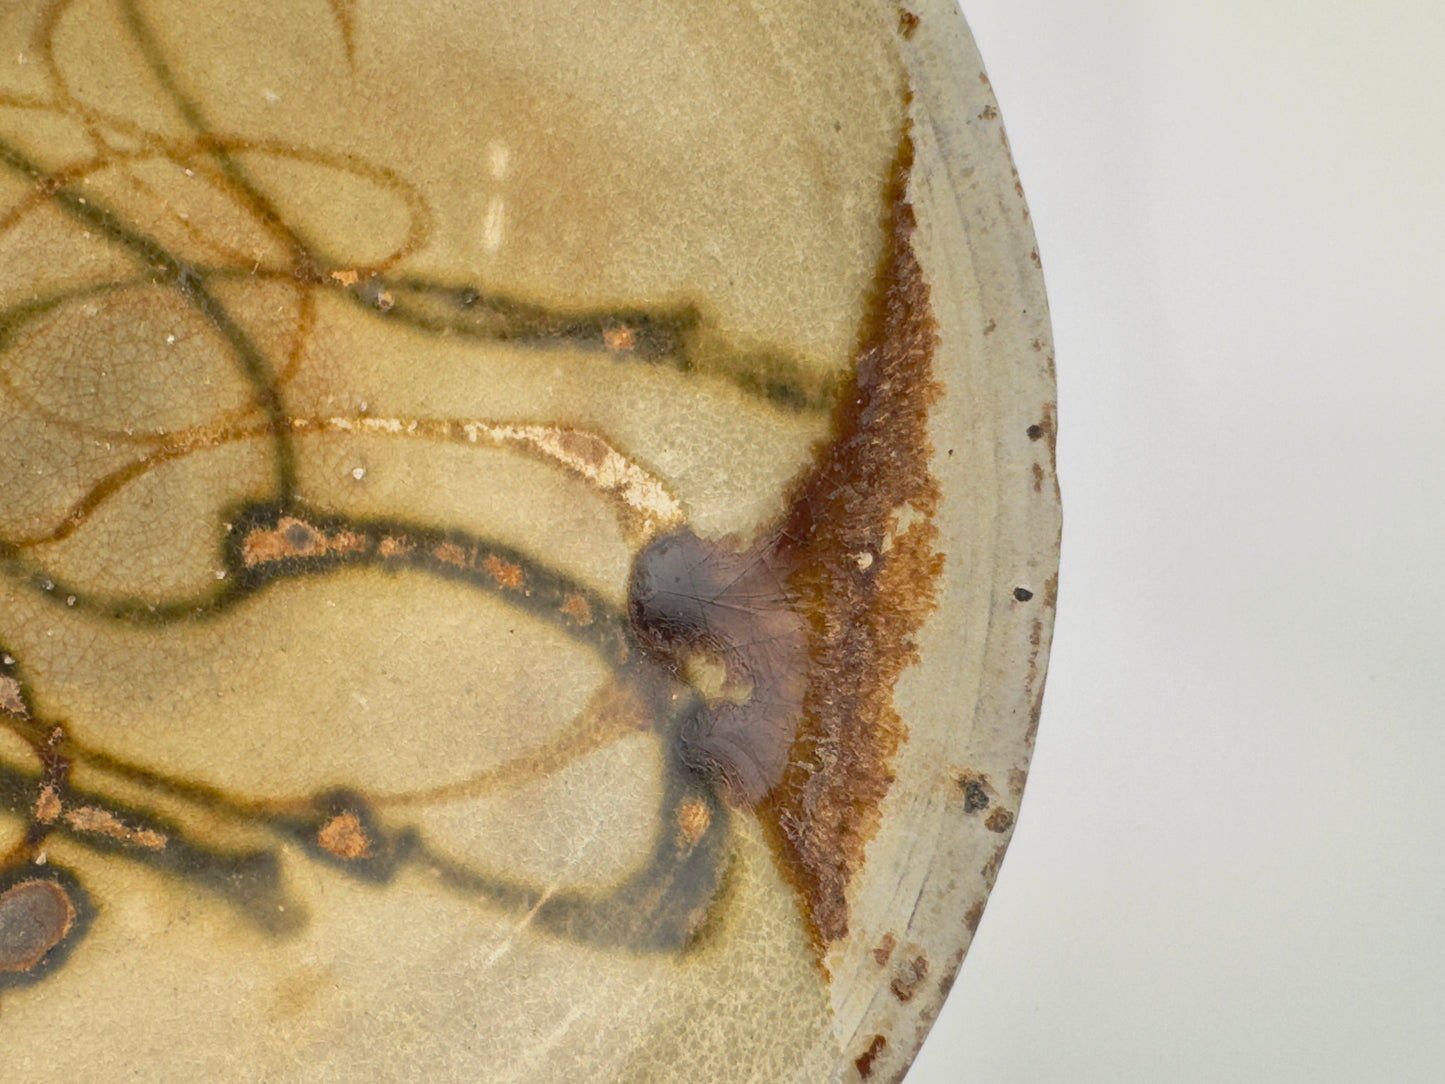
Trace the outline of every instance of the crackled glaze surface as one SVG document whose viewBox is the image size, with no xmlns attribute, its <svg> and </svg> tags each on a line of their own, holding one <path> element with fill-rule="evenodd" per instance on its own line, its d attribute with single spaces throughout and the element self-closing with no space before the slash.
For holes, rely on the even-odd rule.
<svg viewBox="0 0 1445 1084">
<path fill-rule="evenodd" d="M 956 13 L 872 3 L 527 5 L 327 2 L 243 6 L 159 0 L 51 0 L 0 11 L 0 1031 L 8 1079 L 309 1080 L 806 1080 L 898 1077 L 948 988 L 1000 862 L 1022 791 L 1047 652 L 1057 540 L 1048 328 L 1027 223 L 990 97 Z"/>
</svg>

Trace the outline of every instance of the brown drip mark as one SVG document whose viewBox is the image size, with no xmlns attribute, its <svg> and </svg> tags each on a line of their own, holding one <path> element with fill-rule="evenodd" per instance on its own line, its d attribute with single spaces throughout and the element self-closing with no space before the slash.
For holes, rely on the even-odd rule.
<svg viewBox="0 0 1445 1084">
<path fill-rule="evenodd" d="M 242 565 L 247 568 L 292 558 L 311 558 L 359 552 L 365 548 L 366 540 L 356 533 L 343 530 L 326 532 L 314 529 L 309 523 L 295 516 L 280 516 L 274 528 L 266 529 L 256 528 L 246 534 L 242 549 Z"/>
<path fill-rule="evenodd" d="M 643 652 L 699 688 L 705 700 L 681 728 L 679 755 L 687 769 L 718 786 L 734 804 L 755 807 L 802 902 L 818 955 L 848 932 L 848 886 L 880 821 L 879 805 L 894 780 L 888 764 L 904 738 L 904 724 L 891 704 L 895 682 L 918 655 L 913 638 L 935 604 L 936 584 L 943 565 L 932 520 L 941 494 L 928 468 L 933 450 L 927 435 L 928 411 L 941 392 L 931 370 L 937 335 L 926 283 L 910 244 L 915 220 L 906 196 L 913 144 L 905 131 L 888 185 L 886 244 L 850 380 L 834 412 L 832 438 L 793 486 L 784 517 L 746 550 L 704 539 L 685 528 L 660 537 L 636 555 L 629 589 L 627 623 Z"/>
<path fill-rule="evenodd" d="M 853 381 L 841 393 L 834 413 L 834 440 L 794 487 L 789 510 L 776 534 L 777 558 L 789 568 L 788 585 L 810 622 L 808 680 L 801 723 L 782 778 L 760 807 L 803 897 L 819 951 L 848 933 L 848 887 L 880 822 L 879 806 L 894 779 L 889 764 L 906 732 L 891 700 L 901 673 L 918 658 L 914 637 L 936 604 L 937 580 L 944 565 L 933 520 L 940 498 L 939 485 L 928 469 L 933 449 L 926 432 L 929 409 L 942 392 L 931 370 L 937 334 L 928 285 L 910 243 L 916 220 L 906 194 L 914 147 L 904 134 L 887 192 L 888 229 L 875 292 L 864 326 Z M 912 509 L 906 530 L 894 533 L 903 510 Z"/>
</svg>

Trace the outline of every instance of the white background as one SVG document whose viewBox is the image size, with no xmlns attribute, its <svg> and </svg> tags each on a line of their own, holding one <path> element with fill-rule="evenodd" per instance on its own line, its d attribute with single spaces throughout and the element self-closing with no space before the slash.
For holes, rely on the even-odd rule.
<svg viewBox="0 0 1445 1084">
<path fill-rule="evenodd" d="M 998 96 L 1038 231 L 1056 336 L 1065 532 L 1056 639 L 1036 757 L 1012 847 L 959 981 L 908 1082 L 1445 1081 L 1445 461 L 1440 424 L 1445 388 L 1445 13 L 1438 0 L 965 0 L 965 9 Z"/>
</svg>

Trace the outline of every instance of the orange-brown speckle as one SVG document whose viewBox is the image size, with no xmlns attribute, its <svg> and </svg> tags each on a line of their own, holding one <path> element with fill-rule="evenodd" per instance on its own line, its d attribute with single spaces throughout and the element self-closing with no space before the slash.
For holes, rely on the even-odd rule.
<svg viewBox="0 0 1445 1084">
<path fill-rule="evenodd" d="M 578 625 L 585 626 L 591 625 L 593 621 L 591 607 L 586 598 L 577 594 L 568 594 L 560 608 L 562 613 L 572 618 Z"/>
<path fill-rule="evenodd" d="M 370 853 L 370 842 L 356 814 L 346 812 L 333 817 L 318 833 L 317 841 L 319 846 L 337 857 L 347 860 L 368 857 Z"/>
<path fill-rule="evenodd" d="M 502 587 L 520 591 L 523 585 L 523 571 L 518 565 L 503 561 L 494 555 L 490 555 L 484 562 L 484 568 L 496 581 Z"/>
<path fill-rule="evenodd" d="M 706 834 L 711 822 L 711 814 L 706 804 L 701 801 L 691 800 L 679 805 L 676 816 L 679 830 L 679 843 L 687 847 L 694 845 Z"/>
<path fill-rule="evenodd" d="M 247 534 L 242 547 L 242 561 L 249 568 L 285 559 L 321 557 L 337 554 L 363 552 L 367 545 L 366 537 L 351 531 L 325 532 L 296 517 L 284 516 L 279 519 L 275 528 L 256 528 Z"/>
<path fill-rule="evenodd" d="M 39 823 L 47 825 L 52 824 L 59 818 L 63 810 L 62 804 L 57 789 L 52 785 L 46 785 L 41 790 L 36 803 L 36 819 Z"/>
<path fill-rule="evenodd" d="M 629 352 L 635 348 L 636 340 L 635 334 L 632 328 L 624 326 L 605 329 L 603 333 L 604 342 L 608 350 L 616 353 Z"/>
<path fill-rule="evenodd" d="M 468 568 L 468 556 L 465 550 L 455 543 L 445 542 L 437 545 L 433 551 L 434 555 L 439 561 L 460 568 Z"/>
<path fill-rule="evenodd" d="M 387 536 L 381 539 L 378 548 L 380 555 L 384 558 L 392 558 L 405 555 L 414 549 L 413 544 L 394 536 Z"/>
</svg>

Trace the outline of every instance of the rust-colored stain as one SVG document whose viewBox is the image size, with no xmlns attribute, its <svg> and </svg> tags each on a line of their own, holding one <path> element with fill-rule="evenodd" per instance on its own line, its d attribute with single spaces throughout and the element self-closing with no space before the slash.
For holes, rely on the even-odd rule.
<svg viewBox="0 0 1445 1084">
<path fill-rule="evenodd" d="M 1025 735 L 1026 744 L 1031 748 L 1036 738 L 1042 706 L 1044 687 L 1044 676 L 1040 668 L 1039 655 L 1043 637 L 1044 619 L 1036 616 L 1031 626 L 1029 642 L 1034 649 L 1031 654 L 1025 684 L 1025 693 L 1032 696 L 1029 725 Z M 1051 612 L 1057 607 L 1058 578 L 1055 574 L 1045 581 L 1042 594 L 1043 607 Z"/>
<path fill-rule="evenodd" d="M 1056 452 L 1056 427 L 1054 415 L 1054 406 L 1045 403 L 1040 421 L 1027 427 L 1026 434 L 1032 442 L 1047 438 L 1051 459 Z"/>
<path fill-rule="evenodd" d="M 468 553 L 456 543 L 446 542 L 434 546 L 433 553 L 436 559 L 445 564 L 464 569 L 468 567 Z M 490 557 L 487 562 L 488 571 L 500 582 L 501 578 L 491 566 L 494 562 L 500 564 L 495 557 Z"/>
<path fill-rule="evenodd" d="M 571 429 L 559 431 L 556 439 L 563 452 L 594 468 L 600 467 L 605 463 L 611 450 L 610 446 L 600 438 L 594 435 Z"/>
<path fill-rule="evenodd" d="M 906 194 L 913 153 L 911 138 L 904 134 L 887 192 L 888 235 L 851 382 L 840 393 L 834 417 L 835 439 L 793 488 L 788 511 L 777 534 L 778 557 L 791 569 L 787 583 L 810 622 L 809 677 L 802 722 L 785 775 L 761 808 L 800 890 L 819 950 L 848 933 L 847 889 L 880 822 L 879 806 L 894 780 L 889 764 L 906 733 L 892 702 L 893 689 L 901 673 L 918 658 L 914 636 L 936 604 L 937 579 L 944 565 L 932 519 L 940 499 L 939 485 L 928 469 L 933 450 L 927 431 L 928 410 L 941 393 L 931 369 L 937 334 L 928 285 L 910 243 L 916 222 Z M 908 529 L 894 537 L 893 527 L 905 506 L 912 510 Z M 865 569 L 856 558 L 861 552 L 877 555 Z"/>
<path fill-rule="evenodd" d="M 861 1078 L 866 1080 L 871 1077 L 875 1060 L 887 1046 L 887 1039 L 881 1035 L 875 1035 L 865 1052 L 854 1060 L 854 1064 Z"/>
<path fill-rule="evenodd" d="M 163 851 L 168 841 L 163 834 L 151 829 L 132 829 L 107 810 L 87 806 L 66 811 L 63 818 L 75 831 L 96 833 L 124 842 L 131 843 L 152 851 Z"/>
<path fill-rule="evenodd" d="M 963 923 L 970 933 L 976 933 L 984 911 L 984 900 L 978 900 L 971 905 L 965 914 Z"/>
<path fill-rule="evenodd" d="M 636 335 L 631 327 L 622 326 L 614 328 L 608 328 L 603 331 L 603 340 L 607 349 L 615 353 L 623 353 L 632 351 L 636 345 Z"/>
<path fill-rule="evenodd" d="M 706 834 L 711 823 L 711 813 L 706 803 L 696 800 L 682 802 L 678 807 L 676 815 L 679 831 L 679 845 L 683 847 L 692 847 Z"/>
<path fill-rule="evenodd" d="M 926 956 L 919 955 L 901 965 L 890 984 L 890 990 L 899 1001 L 906 1003 L 912 999 L 929 974 L 929 963 Z"/>
<path fill-rule="evenodd" d="M 346 812 L 335 816 L 318 831 L 317 842 L 320 847 L 335 856 L 347 860 L 369 857 L 372 845 L 355 813 Z"/>
<path fill-rule="evenodd" d="M 568 594 L 559 610 L 564 614 L 576 621 L 579 625 L 586 626 L 591 624 L 593 620 L 591 607 L 586 598 L 577 594 Z"/>
<path fill-rule="evenodd" d="M 23 973 L 34 969 L 55 946 L 65 939 L 76 919 L 76 910 L 64 888 L 50 880 L 34 879 L 19 882 L 0 894 L 0 973 Z"/>
<path fill-rule="evenodd" d="M 484 570 L 502 587 L 514 590 L 521 590 L 524 582 L 523 571 L 518 565 L 503 560 L 493 555 L 489 555 L 484 562 Z"/>
<path fill-rule="evenodd" d="M 414 549 L 414 545 L 403 539 L 391 536 L 387 536 L 382 538 L 378 544 L 378 552 L 384 558 L 393 558 L 407 555 Z"/>
<path fill-rule="evenodd" d="M 1000 807 L 994 810 L 985 821 L 985 826 L 991 831 L 997 833 L 1004 833 L 1014 825 L 1015 815 L 1007 809 Z"/>
<path fill-rule="evenodd" d="M 888 963 L 897 942 L 894 934 L 888 933 L 872 951 L 872 955 L 878 966 L 883 967 Z"/>
<path fill-rule="evenodd" d="M 942 996 L 946 997 L 956 980 L 966 954 L 966 947 L 960 947 L 952 952 L 941 973 L 938 977 L 936 987 Z"/>
<path fill-rule="evenodd" d="M 911 40 L 920 25 L 922 19 L 899 4 L 899 30 L 905 40 Z"/>
<path fill-rule="evenodd" d="M 282 516 L 273 528 L 255 528 L 246 534 L 241 550 L 243 566 L 249 568 L 289 559 L 323 557 L 343 554 L 364 552 L 367 547 L 367 538 L 355 532 L 343 530 L 329 532 L 320 530 L 303 520 L 290 516 Z"/>
</svg>

